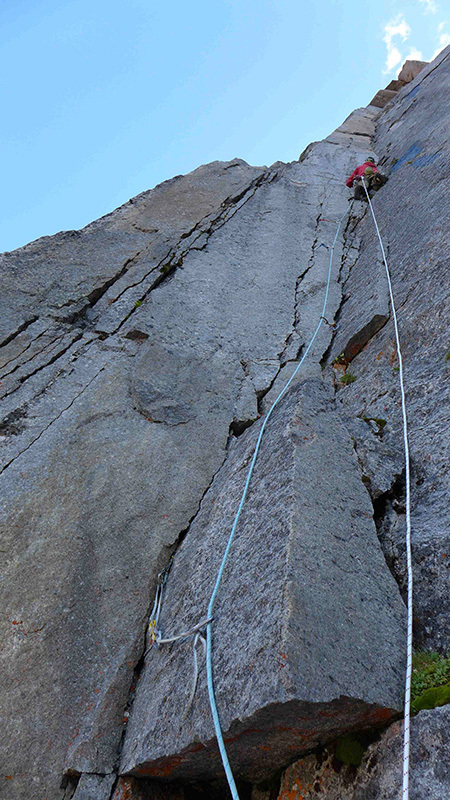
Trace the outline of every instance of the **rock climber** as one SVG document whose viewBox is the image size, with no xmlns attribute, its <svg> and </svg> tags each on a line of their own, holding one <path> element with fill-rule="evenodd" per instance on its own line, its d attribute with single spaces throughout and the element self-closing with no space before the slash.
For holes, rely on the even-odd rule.
<svg viewBox="0 0 450 800">
<path fill-rule="evenodd" d="M 365 162 L 357 167 L 346 181 L 346 185 L 350 188 L 354 187 L 354 200 L 367 200 L 366 193 L 362 181 L 364 175 L 365 184 L 369 193 L 377 191 L 386 183 L 387 177 L 381 174 L 377 169 L 374 158 L 368 157 Z"/>
</svg>

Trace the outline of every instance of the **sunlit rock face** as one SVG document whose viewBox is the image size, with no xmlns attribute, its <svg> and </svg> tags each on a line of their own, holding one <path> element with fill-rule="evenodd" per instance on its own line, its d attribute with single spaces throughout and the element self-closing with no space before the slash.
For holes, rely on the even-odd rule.
<svg viewBox="0 0 450 800">
<path fill-rule="evenodd" d="M 375 731 L 401 710 L 405 639 L 404 461 L 397 360 L 385 275 L 372 220 L 364 202 L 350 206 L 344 179 L 371 154 L 390 180 L 372 202 L 390 261 L 403 350 L 411 448 L 415 643 L 442 652 L 449 648 L 448 557 L 448 340 L 448 114 L 450 87 L 450 48 L 394 95 L 384 109 L 372 105 L 355 111 L 328 139 L 310 145 L 297 162 L 254 168 L 239 160 L 209 164 L 158 186 L 84 229 L 47 237 L 1 257 L 2 290 L 0 319 L 2 624 L 3 796 L 9 800 L 106 800 L 227 796 L 209 710 L 203 661 L 193 702 L 187 709 L 193 674 L 192 638 L 149 650 L 144 639 L 159 572 L 171 563 L 159 621 L 167 638 L 203 620 L 264 415 L 303 354 L 321 316 L 331 248 L 340 218 L 344 218 L 336 240 L 326 318 L 300 372 L 269 421 L 213 615 L 213 665 L 219 711 L 232 766 L 245 795 L 276 791 L 263 788 L 291 762 L 353 730 Z"/>
</svg>

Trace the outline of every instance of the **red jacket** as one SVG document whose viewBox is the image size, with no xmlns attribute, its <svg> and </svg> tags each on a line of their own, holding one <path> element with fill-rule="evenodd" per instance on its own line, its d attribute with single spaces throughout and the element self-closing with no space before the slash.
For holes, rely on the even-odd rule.
<svg viewBox="0 0 450 800">
<path fill-rule="evenodd" d="M 354 179 L 363 175 L 367 167 L 371 167 L 374 173 L 378 172 L 378 171 L 374 163 L 369 161 L 366 161 L 361 165 L 356 168 L 346 182 L 347 187 L 352 188 Z"/>
</svg>

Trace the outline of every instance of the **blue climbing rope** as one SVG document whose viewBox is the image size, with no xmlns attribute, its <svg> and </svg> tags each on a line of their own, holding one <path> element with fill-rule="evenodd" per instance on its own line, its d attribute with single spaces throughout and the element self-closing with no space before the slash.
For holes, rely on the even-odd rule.
<svg viewBox="0 0 450 800">
<path fill-rule="evenodd" d="M 232 527 L 208 606 L 207 614 L 208 622 L 206 628 L 206 665 L 208 693 L 216 736 L 225 772 L 233 800 L 240 800 L 228 758 L 226 750 L 215 697 L 212 658 L 212 622 L 214 604 L 220 585 L 231 548 L 242 509 L 244 505 L 263 436 L 266 426 L 275 408 L 286 392 L 301 367 L 313 344 L 324 321 L 329 292 L 333 254 L 336 243 L 343 220 L 353 206 L 353 200 L 339 221 L 330 254 L 326 287 L 322 311 L 319 322 L 307 347 L 291 377 L 273 403 L 262 424 L 237 512 Z"/>
</svg>

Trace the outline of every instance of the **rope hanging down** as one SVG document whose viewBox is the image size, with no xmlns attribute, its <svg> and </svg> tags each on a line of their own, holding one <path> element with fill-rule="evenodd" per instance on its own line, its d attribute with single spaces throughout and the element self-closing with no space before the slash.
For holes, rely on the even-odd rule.
<svg viewBox="0 0 450 800">
<path fill-rule="evenodd" d="M 324 321 L 329 292 L 333 254 L 335 246 L 343 220 L 352 208 L 352 201 L 340 219 L 331 249 L 325 293 L 322 311 L 319 322 L 305 351 L 295 370 L 283 389 L 273 403 L 262 424 L 238 509 L 233 524 L 208 607 L 207 614 L 208 620 L 206 628 L 206 662 L 208 693 L 216 736 L 225 772 L 233 800 L 240 800 L 227 755 L 215 697 L 212 662 L 212 622 L 214 603 L 217 595 L 242 509 L 244 505 L 265 428 L 275 408 L 286 392 L 301 367 L 313 344 Z"/>
<path fill-rule="evenodd" d="M 411 542 L 410 495 L 410 462 L 406 405 L 403 374 L 403 365 L 397 319 L 390 274 L 384 249 L 379 229 L 367 188 L 363 176 L 362 180 L 380 244 L 389 290 L 394 325 L 399 369 L 399 376 L 403 425 L 406 485 L 406 543 L 407 577 L 407 655 L 405 687 L 404 714 L 403 763 L 402 800 L 409 800 L 409 768 L 410 746 L 410 711 L 411 689 L 412 660 L 413 618 L 413 580 Z"/>
<path fill-rule="evenodd" d="M 303 355 L 292 375 L 272 405 L 264 420 L 259 434 L 239 505 L 232 527 L 209 603 L 206 619 L 196 625 L 187 631 L 166 639 L 162 638 L 158 626 L 164 588 L 171 565 L 159 575 L 159 581 L 147 633 L 148 646 L 145 655 L 153 644 L 159 645 L 194 636 L 193 648 L 194 660 L 194 681 L 184 718 L 190 710 L 196 690 L 199 670 L 197 652 L 197 644 L 201 642 L 206 659 L 208 693 L 216 736 L 225 772 L 233 800 L 240 800 L 227 755 L 215 697 L 212 662 L 212 628 L 214 603 L 219 589 L 242 509 L 244 505 L 266 425 L 275 408 L 286 392 L 301 367 L 313 344 L 323 323 L 330 325 L 325 316 L 330 284 L 333 253 L 343 220 L 353 207 L 353 199 L 339 222 L 330 252 L 327 280 L 322 312 L 319 322 Z M 404 720 L 403 771 L 402 800 L 409 800 L 410 699 L 411 695 L 412 651 L 412 620 L 413 606 L 412 602 L 413 582 L 411 544 L 410 497 L 410 464 L 406 404 L 403 374 L 403 365 L 397 319 L 390 274 L 381 236 L 363 176 L 362 183 L 364 187 L 379 241 L 387 278 L 394 324 L 399 371 L 403 425 L 406 483 L 406 545 L 408 588 L 407 615 L 407 659 L 405 689 Z M 201 631 L 206 627 L 206 643 Z"/>
</svg>

